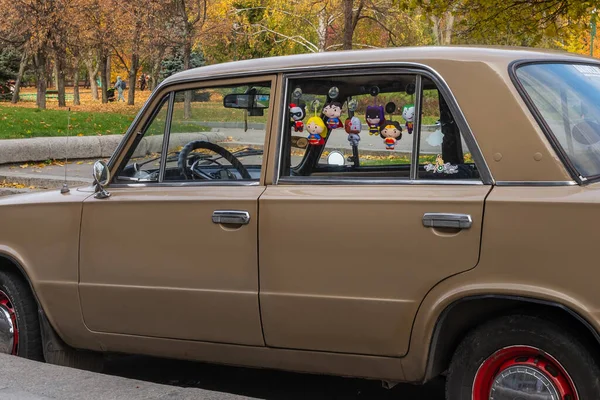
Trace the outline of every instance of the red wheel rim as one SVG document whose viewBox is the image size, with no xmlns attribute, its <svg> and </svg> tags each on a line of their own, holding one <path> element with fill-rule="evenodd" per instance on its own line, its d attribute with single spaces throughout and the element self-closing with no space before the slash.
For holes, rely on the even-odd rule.
<svg viewBox="0 0 600 400">
<path fill-rule="evenodd" d="M 19 333 L 17 323 L 16 314 L 12 303 L 9 297 L 4 292 L 0 290 L 0 306 L 4 307 L 8 312 L 12 321 L 14 329 L 13 338 L 13 348 L 11 354 L 13 355 L 17 355 L 19 338 Z"/>
<path fill-rule="evenodd" d="M 472 400 L 493 400 L 496 385 L 513 371 L 519 371 L 524 375 L 535 376 L 542 383 L 550 383 L 553 392 L 559 395 L 558 400 L 580 400 L 572 380 L 565 369 L 555 358 L 539 349 L 529 346 L 512 346 L 497 351 L 484 361 L 479 368 L 474 378 Z M 527 393 L 526 389 L 522 389 L 523 393 Z M 530 370 L 533 374 L 524 372 Z"/>
</svg>

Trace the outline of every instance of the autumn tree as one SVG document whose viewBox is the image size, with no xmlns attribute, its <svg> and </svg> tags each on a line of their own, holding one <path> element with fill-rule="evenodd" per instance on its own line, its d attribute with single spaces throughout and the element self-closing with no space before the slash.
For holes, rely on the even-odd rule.
<svg viewBox="0 0 600 400">
<path fill-rule="evenodd" d="M 208 4 L 207 0 L 171 0 L 174 11 L 172 17 L 174 27 L 172 36 L 174 45 L 182 50 L 183 64 L 185 70 L 190 69 L 190 60 L 195 41 L 199 32 L 206 21 Z M 189 118 L 191 114 L 191 101 L 192 95 L 191 91 L 186 91 L 184 99 L 184 118 Z"/>
<path fill-rule="evenodd" d="M 108 66 L 108 61 L 114 39 L 117 35 L 116 31 L 118 26 L 115 22 L 115 10 L 112 0 L 70 0 L 77 4 L 75 7 L 79 10 L 78 27 L 80 46 L 80 53 L 84 59 L 84 62 L 87 68 L 93 97 L 97 99 L 97 85 L 96 80 L 99 73 L 102 89 L 102 102 L 107 104 L 108 100 L 107 90 L 110 83 L 110 72 Z"/>
<path fill-rule="evenodd" d="M 458 33 L 460 42 L 467 43 L 496 44 L 553 47 L 554 39 L 558 38 L 573 28 L 572 24 L 589 14 L 598 2 L 594 0 L 531 0 L 527 1 L 519 0 L 463 0 L 456 6 L 455 14 L 466 15 L 461 19 Z"/>
<path fill-rule="evenodd" d="M 35 71 L 37 93 L 36 100 L 37 105 L 41 110 L 46 108 L 47 73 L 49 68 L 50 54 L 53 44 L 52 31 L 63 17 L 60 13 L 61 8 L 66 0 L 0 0 L 0 7 L 3 11 L 3 23 L 0 27 L 0 38 L 6 42 L 11 42 L 24 52 L 31 55 Z"/>
</svg>

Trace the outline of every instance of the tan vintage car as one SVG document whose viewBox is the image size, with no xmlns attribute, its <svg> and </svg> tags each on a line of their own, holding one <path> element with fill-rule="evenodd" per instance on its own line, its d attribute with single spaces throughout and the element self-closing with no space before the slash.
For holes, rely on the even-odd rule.
<svg viewBox="0 0 600 400">
<path fill-rule="evenodd" d="M 0 352 L 71 366 L 99 369 L 103 353 L 134 353 L 219 363 L 378 379 L 390 386 L 400 381 L 422 383 L 446 373 L 448 400 L 517 399 L 591 400 L 600 398 L 600 291 L 595 223 L 600 214 L 600 112 L 600 63 L 594 59 L 558 52 L 494 48 L 445 47 L 352 51 L 243 61 L 193 69 L 169 77 L 153 92 L 108 163 L 94 164 L 95 186 L 6 197 L 0 203 Z"/>
</svg>

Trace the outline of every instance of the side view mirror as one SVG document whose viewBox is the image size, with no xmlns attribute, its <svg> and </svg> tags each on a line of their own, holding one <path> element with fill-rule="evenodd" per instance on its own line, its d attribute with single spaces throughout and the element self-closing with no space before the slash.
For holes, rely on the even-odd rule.
<svg viewBox="0 0 600 400">
<path fill-rule="evenodd" d="M 101 160 L 99 160 L 94 163 L 93 168 L 93 174 L 94 182 L 96 186 L 96 192 L 94 197 L 98 199 L 102 199 L 110 197 L 110 193 L 103 188 L 110 182 L 110 173 L 107 163 Z"/>
</svg>

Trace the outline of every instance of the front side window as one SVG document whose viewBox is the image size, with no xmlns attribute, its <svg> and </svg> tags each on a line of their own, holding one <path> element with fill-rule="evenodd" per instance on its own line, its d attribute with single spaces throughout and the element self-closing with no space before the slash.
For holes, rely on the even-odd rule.
<svg viewBox="0 0 600 400">
<path fill-rule="evenodd" d="M 267 120 L 271 106 L 270 95 L 270 82 L 260 82 L 250 84 L 221 86 L 175 91 L 166 97 L 134 146 L 131 157 L 117 179 L 122 181 L 161 182 L 229 182 L 258 181 L 261 175 Z"/>
<path fill-rule="evenodd" d="M 280 165 L 280 178 L 309 177 L 333 182 L 348 178 L 370 180 L 436 180 L 443 179 L 466 180 L 480 180 L 479 174 L 456 121 L 435 82 L 417 73 L 395 73 L 341 75 L 291 79 L 288 85 L 286 109 L 288 122 L 284 124 L 283 143 Z"/>
<path fill-rule="evenodd" d="M 169 96 L 165 96 L 161 101 L 148 122 L 142 131 L 142 134 L 138 139 L 125 168 L 124 173 L 120 174 L 118 178 L 122 180 L 146 182 L 158 181 L 161 156 L 167 121 L 167 117 L 169 105 Z"/>
<path fill-rule="evenodd" d="M 588 178 L 600 175 L 600 67 L 596 65 L 570 64 L 563 63 L 524 64 L 516 70 L 516 77 L 559 145 L 562 151 L 568 158 L 581 176 Z"/>
</svg>

